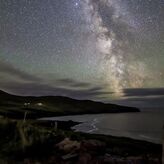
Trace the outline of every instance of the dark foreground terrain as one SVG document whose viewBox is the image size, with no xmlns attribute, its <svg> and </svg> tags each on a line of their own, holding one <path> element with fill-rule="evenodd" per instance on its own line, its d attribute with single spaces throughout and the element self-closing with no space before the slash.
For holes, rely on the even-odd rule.
<svg viewBox="0 0 164 164">
<path fill-rule="evenodd" d="M 151 164 L 161 163 L 162 145 L 155 144 L 143 141 L 133 140 L 128 138 L 107 136 L 105 135 L 97 135 L 74 132 L 69 128 L 79 123 L 73 121 L 61 122 L 46 121 L 36 120 L 36 118 L 52 116 L 94 113 L 100 113 L 139 112 L 139 109 L 111 104 L 106 104 L 98 102 L 76 100 L 64 97 L 25 97 L 10 95 L 0 90 L 0 164 L 94 164 L 127 163 L 142 164 L 153 163 Z"/>
<path fill-rule="evenodd" d="M 148 142 L 116 137 L 101 135 L 94 135 L 82 133 L 76 133 L 70 130 L 70 127 L 77 123 L 71 121 L 67 122 L 58 122 L 59 127 L 56 127 L 55 122 L 39 121 L 28 121 L 24 122 L 19 120 L 0 119 L 0 129 L 1 133 L 0 140 L 0 163 L 23 164 L 37 163 L 46 164 L 90 164 L 131 163 L 137 164 L 148 163 L 161 163 L 162 146 Z"/>
</svg>

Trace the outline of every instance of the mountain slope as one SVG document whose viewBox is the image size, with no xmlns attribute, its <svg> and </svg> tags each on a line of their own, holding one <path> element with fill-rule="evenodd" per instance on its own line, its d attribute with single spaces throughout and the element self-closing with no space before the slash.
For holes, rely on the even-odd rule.
<svg viewBox="0 0 164 164">
<path fill-rule="evenodd" d="M 40 97 L 24 96 L 20 96 L 12 95 L 2 91 L 0 91 L 0 115 L 2 115 L 8 117 L 19 118 L 23 118 L 26 112 L 27 118 L 35 118 L 53 116 L 65 115 L 84 114 L 105 113 L 109 113 L 130 112 L 139 112 L 139 109 L 132 107 L 128 107 L 112 104 L 106 104 L 101 102 L 97 102 L 88 100 L 77 100 L 66 97 L 58 96 L 44 96 Z"/>
</svg>

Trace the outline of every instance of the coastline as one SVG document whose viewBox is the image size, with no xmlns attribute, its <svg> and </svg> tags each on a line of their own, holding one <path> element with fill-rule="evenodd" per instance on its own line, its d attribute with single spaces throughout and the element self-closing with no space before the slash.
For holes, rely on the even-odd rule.
<svg viewBox="0 0 164 164">
<path fill-rule="evenodd" d="M 41 118 L 41 120 L 63 121 L 67 121 L 71 120 L 75 122 L 80 122 L 80 124 L 73 126 L 72 129 L 76 132 L 81 132 L 95 134 L 102 134 L 116 136 L 120 137 L 121 136 L 139 140 L 143 140 L 154 143 L 161 144 L 162 142 L 161 135 L 162 137 L 162 131 L 161 126 L 163 125 L 162 121 L 163 119 L 162 115 L 155 113 L 156 114 L 152 113 L 138 112 L 140 113 L 120 113 L 114 114 L 116 113 L 110 114 L 94 114 L 70 116 L 51 117 L 47 118 Z M 153 123 L 151 119 L 153 116 L 154 118 L 154 122 Z M 144 125 L 143 120 L 145 120 L 145 124 Z"/>
<path fill-rule="evenodd" d="M 71 121 L 67 121 L 57 122 L 60 124 L 60 128 L 54 130 L 54 124 L 50 121 L 40 121 L 28 120 L 24 123 L 20 120 L 1 120 L 0 128 L 2 135 L 0 141 L 2 148 L 0 151 L 0 159 L 6 160 L 10 160 L 17 163 L 19 161 L 23 162 L 24 159 L 28 159 L 29 161 L 34 160 L 38 161 L 41 163 L 46 160 L 50 160 L 50 158 L 55 157 L 54 161 L 58 161 L 59 164 L 66 160 L 60 158 L 67 158 L 65 155 L 69 155 L 67 160 L 70 161 L 74 160 L 74 157 L 69 157 L 70 153 L 74 152 L 73 154 L 77 157 L 85 156 L 85 152 L 83 152 L 86 146 L 88 155 L 96 159 L 100 157 L 104 160 L 107 158 L 112 158 L 114 157 L 119 160 L 122 159 L 126 160 L 133 156 L 133 159 L 138 158 L 141 160 L 145 159 L 148 160 L 158 161 L 157 164 L 161 159 L 162 149 L 162 145 L 143 141 L 136 140 L 124 137 L 116 137 L 107 135 L 91 134 L 83 133 L 79 132 L 75 132 L 70 128 L 74 125 L 79 123 Z M 60 150 L 58 146 L 54 146 L 62 142 L 66 142 L 68 148 L 73 144 L 82 145 L 75 151 L 73 147 L 68 150 Z M 6 135 L 8 135 L 8 140 L 11 142 L 7 143 L 5 137 Z M 99 152 L 99 146 L 102 151 Z M 110 156 L 111 157 L 105 157 Z"/>
<path fill-rule="evenodd" d="M 111 104 L 107 104 L 85 100 L 84 101 L 71 99 L 64 97 L 23 97 L 11 95 L 1 92 L 0 97 L 2 100 L 0 104 L 1 109 L 0 110 L 1 117 L 0 118 L 0 130 L 1 134 L 0 141 L 0 163 L 4 162 L 16 164 L 39 163 L 44 164 L 51 163 L 56 163 L 60 164 L 67 163 L 72 163 L 74 164 L 79 163 L 84 160 L 83 164 L 89 162 L 92 163 L 110 163 L 114 162 L 121 163 L 129 163 L 131 161 L 143 163 L 143 161 L 156 163 L 160 163 L 162 154 L 162 145 L 123 137 L 116 137 L 108 135 L 96 134 L 90 134 L 79 132 L 75 132 L 70 128 L 81 123 L 74 121 L 47 121 L 35 120 L 38 118 L 45 117 L 78 115 L 92 114 L 133 113 L 140 112 L 139 108 L 128 107 Z"/>
</svg>

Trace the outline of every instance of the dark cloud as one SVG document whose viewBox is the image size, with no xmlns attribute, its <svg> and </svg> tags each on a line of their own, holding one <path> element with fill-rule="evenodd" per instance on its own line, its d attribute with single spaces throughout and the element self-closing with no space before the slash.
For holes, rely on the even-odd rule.
<svg viewBox="0 0 164 164">
<path fill-rule="evenodd" d="M 138 88 L 136 89 L 124 89 L 124 96 L 126 97 L 139 96 L 143 97 L 141 96 L 161 96 L 163 95 L 164 97 L 164 88 Z"/>
<path fill-rule="evenodd" d="M 158 96 L 154 97 L 127 97 L 127 98 L 114 101 L 114 103 L 120 104 L 123 105 L 138 107 L 142 109 L 154 109 L 152 110 L 159 109 L 164 109 L 164 96 Z"/>
<path fill-rule="evenodd" d="M 41 80 L 35 76 L 33 76 L 27 73 L 20 71 L 22 70 L 17 69 L 11 65 L 7 63 L 1 62 L 0 63 L 0 75 L 2 79 L 3 82 L 3 77 L 10 77 L 10 78 L 12 77 L 23 80 L 28 81 L 36 81 Z"/>
<path fill-rule="evenodd" d="M 124 97 L 123 95 L 122 99 L 114 101 L 114 103 L 117 103 L 123 105 L 133 106 L 138 107 L 142 109 L 146 108 L 149 109 L 164 109 L 164 88 L 138 88 L 134 89 L 124 89 Z"/>
<path fill-rule="evenodd" d="M 66 78 L 64 79 L 60 79 L 56 80 L 56 83 L 60 85 L 62 85 L 74 87 L 85 87 L 85 88 L 90 86 L 92 84 L 84 82 L 79 82 L 72 79 Z"/>
<path fill-rule="evenodd" d="M 103 88 L 94 87 L 89 89 L 70 89 L 66 87 L 55 87 L 45 84 L 35 83 L 37 82 L 29 83 L 20 83 L 14 82 L 16 83 L 6 83 L 4 87 L 3 85 L 3 90 L 7 91 L 8 92 L 21 95 L 31 96 L 65 96 L 74 98 L 79 99 L 93 99 L 93 100 L 100 96 L 105 95 L 109 95 L 112 93 L 103 91 Z"/>
<path fill-rule="evenodd" d="M 72 79 L 67 79 L 69 78 L 54 80 L 54 84 L 48 84 L 43 80 L 40 78 L 34 77 L 31 75 L 23 72 L 15 68 L 11 65 L 5 63 L 1 63 L 0 68 L 0 76 L 2 80 L 0 82 L 0 89 L 1 89 L 10 93 L 21 95 L 36 96 L 48 95 L 61 96 L 66 96 L 79 99 L 94 99 L 97 97 L 104 95 L 111 94 L 111 92 L 102 91 L 105 89 L 102 87 L 98 86 L 94 86 L 89 83 L 79 82 Z"/>
<path fill-rule="evenodd" d="M 113 92 L 106 91 L 106 86 L 93 86 L 92 84 L 84 82 L 79 82 L 69 78 L 54 80 L 54 81 L 53 85 L 47 84 L 41 79 L 33 76 L 29 74 L 23 72 L 6 63 L 1 62 L 0 69 L 0 74 L 1 78 L 0 85 L 0 89 L 1 89 L 10 93 L 21 95 L 32 96 L 54 95 L 55 96 L 65 96 L 78 99 L 89 99 L 107 102 L 109 102 L 110 97 L 115 93 Z M 114 101 L 111 102 L 130 106 L 135 106 L 143 108 L 156 108 L 160 108 L 164 107 L 164 88 L 137 88 L 135 89 L 129 88 L 123 90 L 124 95 L 122 99 Z M 13 77 L 15 78 L 10 78 Z"/>
<path fill-rule="evenodd" d="M 29 95 L 37 96 L 46 95 L 65 96 L 80 99 L 89 99 L 103 101 L 109 101 L 109 97 L 115 93 L 104 91 L 106 87 L 100 86 L 94 86 L 89 83 L 79 82 L 72 79 L 67 78 L 63 79 L 59 79 L 54 81 L 54 85 L 45 84 L 42 80 L 38 78 L 23 72 L 6 63 L 1 62 L 0 69 L 0 73 L 1 79 L 0 83 L 1 89 L 11 93 L 22 95 Z M 159 107 L 163 107 L 164 105 L 164 88 L 138 88 L 134 89 L 124 89 L 124 99 L 115 102 L 125 105 L 144 107 L 154 107 L 158 106 Z M 12 77 L 16 77 L 14 79 L 10 78 Z"/>
</svg>

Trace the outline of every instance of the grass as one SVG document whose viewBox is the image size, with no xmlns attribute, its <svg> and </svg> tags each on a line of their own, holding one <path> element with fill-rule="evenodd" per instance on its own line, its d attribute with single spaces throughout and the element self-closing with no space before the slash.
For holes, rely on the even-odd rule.
<svg viewBox="0 0 164 164">
<path fill-rule="evenodd" d="M 89 101 L 81 101 L 63 97 L 54 97 L 50 96 L 44 97 L 23 97 L 10 95 L 0 91 L 0 157 L 0 163 L 23 163 L 22 161 L 25 159 L 30 159 L 34 161 L 45 161 L 52 156 L 57 156 L 61 157 L 62 154 L 55 147 L 55 145 L 67 137 L 73 140 L 76 140 L 80 142 L 84 140 L 97 139 L 95 140 L 103 141 L 106 145 L 105 149 L 103 153 L 107 153 L 123 157 L 130 156 L 142 156 L 147 155 L 161 159 L 162 145 L 155 144 L 144 141 L 140 141 L 127 138 L 102 135 L 88 134 L 77 132 L 73 132 L 70 127 L 77 124 L 76 122 L 68 121 L 69 122 L 62 121 L 58 122 L 58 129 L 54 128 L 56 124 L 52 121 L 42 121 L 36 120 L 36 118 L 53 116 L 66 115 L 85 114 L 104 113 L 136 112 L 140 111 L 138 109 L 134 108 L 119 106 L 111 104 L 105 104 L 97 102 Z M 30 105 L 23 105 L 28 102 L 30 102 Z M 42 103 L 42 105 L 38 105 L 38 103 Z M 26 119 L 24 120 L 25 115 L 26 115 Z"/>
<path fill-rule="evenodd" d="M 103 135 L 97 135 L 81 133 L 76 133 L 70 130 L 65 126 L 69 122 L 61 122 L 60 128 L 57 130 L 55 130 L 53 125 L 49 122 L 43 121 L 43 122 L 31 120 L 24 122 L 21 120 L 2 119 L 1 117 L 0 122 L 0 129 L 1 133 L 0 140 L 0 159 L 8 162 L 15 161 L 23 161 L 24 159 L 43 160 L 50 158 L 51 155 L 60 156 L 62 155 L 56 150 L 54 146 L 65 138 L 67 137 L 73 140 L 81 141 L 84 140 L 95 139 L 106 143 L 106 147 L 105 152 L 107 153 L 124 157 L 129 156 L 142 156 L 148 154 L 153 157 L 161 158 L 162 146 L 160 145 L 154 144 L 144 141 L 133 140 L 128 138 L 119 137 L 115 137 Z M 75 123 L 71 122 L 70 126 Z"/>
</svg>

